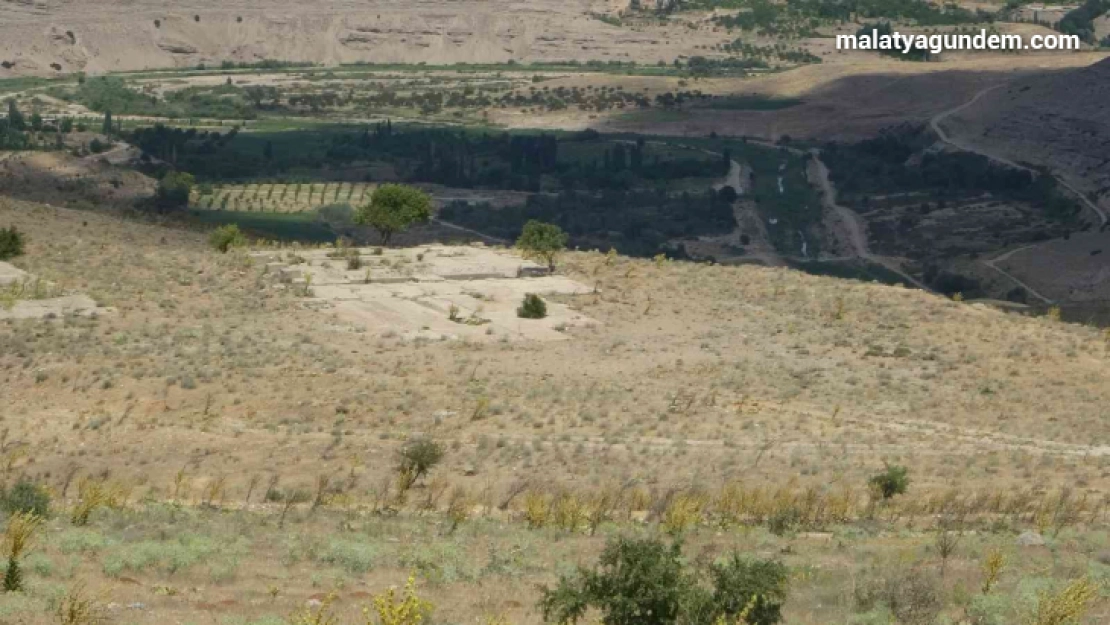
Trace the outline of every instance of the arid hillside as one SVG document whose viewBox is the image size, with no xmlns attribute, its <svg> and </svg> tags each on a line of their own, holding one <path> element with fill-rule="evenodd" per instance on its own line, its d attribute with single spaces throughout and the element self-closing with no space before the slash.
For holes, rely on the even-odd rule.
<svg viewBox="0 0 1110 625">
<path fill-rule="evenodd" d="M 333 64 L 363 61 L 381 63 L 478 63 L 582 59 L 656 61 L 694 52 L 695 46 L 711 42 L 709 34 L 693 34 L 681 25 L 642 32 L 614 27 L 594 17 L 614 9 L 613 3 L 599 0 L 574 0 L 570 2 L 501 0 L 454 2 L 444 0 L 392 1 L 319 0 L 307 3 L 284 0 L 179 3 L 162 0 L 107 2 L 96 0 L 0 0 L 0 78 L 15 75 L 45 75 L 83 71 L 92 73 L 214 64 L 224 61 L 255 62 L 267 59 Z"/>
<path fill-rule="evenodd" d="M 569 340 L 535 342 L 497 320 L 477 339 L 447 339 L 439 322 L 425 322 L 425 332 L 410 334 L 378 321 L 386 312 L 358 316 L 333 302 L 319 279 L 307 293 L 274 281 L 265 263 L 238 253 L 218 254 L 199 235 L 80 212 L 3 200 L 0 221 L 29 233 L 30 245 L 16 265 L 67 292 L 87 294 L 112 311 L 91 319 L 0 322 L 0 388 L 10 407 L 4 423 L 8 439 L 35 449 L 23 471 L 55 474 L 71 463 L 138 481 L 160 493 L 183 463 L 203 477 L 271 472 L 305 483 L 320 471 L 358 468 L 368 489 L 393 468 L 388 458 L 402 439 L 427 432 L 450 444 L 449 474 L 473 473 L 498 488 L 531 475 L 555 482 L 640 479 L 653 484 L 716 483 L 741 474 L 779 483 L 855 480 L 891 458 L 915 467 L 922 488 L 960 481 L 981 487 L 1071 484 L 1103 491 L 1110 448 L 1106 448 L 1107 341 L 1097 329 L 1001 312 L 917 291 L 813 276 L 786 269 L 643 261 L 583 252 L 567 254 L 559 272 L 589 288 L 587 295 L 551 296 L 594 322 L 562 329 Z M 500 309 L 497 292 L 464 288 L 444 297 L 462 316 Z"/>
<path fill-rule="evenodd" d="M 1061 70 L 1019 78 L 982 94 L 975 102 L 949 116 L 944 122 L 960 140 L 986 152 L 1029 165 L 1046 168 L 1097 200 L 1104 213 L 1110 209 L 1110 109 L 1106 105 L 1110 92 L 1110 59 L 1085 67 Z"/>
<path fill-rule="evenodd" d="M 84 605 L 114 623 L 214 622 L 265 625 L 318 622 L 289 616 L 304 612 L 336 614 L 336 623 L 364 623 L 363 607 L 409 577 L 438 622 L 539 625 L 541 592 L 578 564 L 590 564 L 612 535 L 681 534 L 692 567 L 707 566 L 732 552 L 784 562 L 791 574 L 783 614 L 787 623 L 892 622 L 922 614 L 1014 624 L 1070 587 L 1095 594 L 1109 571 L 1104 529 L 1110 454 L 1105 407 L 1110 399 L 1107 335 L 1091 327 L 1011 314 L 906 288 L 812 276 L 788 269 L 637 260 L 593 252 L 569 252 L 558 259 L 558 276 L 482 276 L 478 271 L 439 280 L 425 272 L 496 255 L 505 268 L 522 264 L 511 249 L 439 246 L 363 251 L 366 280 L 342 279 L 350 250 L 269 247 L 265 254 L 214 250 L 201 232 L 0 198 L 0 227 L 16 226 L 29 240 L 15 266 L 45 283 L 0 287 L 0 459 L 6 481 L 29 479 L 50 488 L 54 510 L 24 561 L 25 590 L 0 594 L 0 618 L 30 625 L 55 624 L 58 605 Z M 421 439 L 435 441 L 443 455 L 426 480 L 404 483 L 399 453 Z M 867 485 L 887 462 L 909 468 L 909 492 L 888 501 Z M 522 290 L 553 285 L 548 319 L 526 320 L 511 314 Z M 1084 625 L 1105 622 L 1105 603 L 1090 593 L 1076 611 Z M 79 311 L 54 308 L 57 295 L 89 302 Z"/>
</svg>

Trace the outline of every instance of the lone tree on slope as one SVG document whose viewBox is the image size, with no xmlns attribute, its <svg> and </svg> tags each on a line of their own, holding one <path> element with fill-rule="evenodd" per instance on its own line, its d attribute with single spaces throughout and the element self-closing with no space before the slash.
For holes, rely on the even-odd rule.
<svg viewBox="0 0 1110 625">
<path fill-rule="evenodd" d="M 431 199 L 429 195 L 415 188 L 396 184 L 385 184 L 375 190 L 369 203 L 359 208 L 355 216 L 355 223 L 374 228 L 379 233 L 382 245 L 388 245 L 393 235 L 398 232 L 402 232 L 414 224 L 427 222 L 431 215 Z"/>
<path fill-rule="evenodd" d="M 546 262 L 550 271 L 555 272 L 555 257 L 565 249 L 568 238 L 567 234 L 557 225 L 545 223 L 535 220 L 530 220 L 525 225 L 515 245 L 524 253 L 525 257 L 541 259 Z"/>
</svg>

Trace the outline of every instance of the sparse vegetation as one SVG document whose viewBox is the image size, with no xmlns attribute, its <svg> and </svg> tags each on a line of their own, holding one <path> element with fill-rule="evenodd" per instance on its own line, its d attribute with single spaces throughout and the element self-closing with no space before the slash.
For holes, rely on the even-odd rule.
<svg viewBox="0 0 1110 625">
<path fill-rule="evenodd" d="M 0 507 L 10 515 L 28 513 L 44 519 L 50 516 L 51 497 L 48 491 L 40 484 L 35 483 L 25 478 L 21 478 L 11 487 L 0 491 Z"/>
<path fill-rule="evenodd" d="M 1110 461 L 1099 446 L 1108 436 L 1107 338 L 1061 292 L 1018 270 L 1038 253 L 1101 253 L 1095 213 L 1077 200 L 1106 204 L 1097 159 L 1042 169 L 1035 149 L 1015 155 L 1006 133 L 975 125 L 1002 103 L 1035 111 L 1041 74 L 1066 77 L 1082 55 L 967 56 L 956 64 L 1015 72 L 951 71 L 952 64 L 894 68 L 874 55 L 832 52 L 830 35 L 868 25 L 928 32 L 992 20 L 985 11 L 899 0 L 664 0 L 603 17 L 562 13 L 572 36 L 546 31 L 521 62 L 435 65 L 451 47 L 491 54 L 518 44 L 471 46 L 467 24 L 484 22 L 485 5 L 467 19 L 408 28 L 397 11 L 291 24 L 344 23 L 327 34 L 345 60 L 419 46 L 429 65 L 211 61 L 213 41 L 242 58 L 261 58 L 275 21 L 198 7 L 183 18 L 138 11 L 141 27 L 179 67 L 82 77 L 62 53 L 50 78 L 0 79 L 8 115 L 0 123 L 0 197 L 11 192 L 46 204 L 0 198 L 0 223 L 19 235 L 21 277 L 0 289 L 0 512 L 42 520 L 7 567 L 0 621 L 32 625 L 104 622 L 296 625 L 585 622 L 613 625 L 890 625 L 1092 625 L 1110 620 L 1106 591 Z M 89 68 L 111 67 L 113 59 L 96 57 L 98 30 L 43 28 L 52 50 L 89 52 Z M 1099 145 L 1098 123 L 1075 130 L 1071 111 L 1052 112 L 1028 130 L 1074 135 L 1083 150 Z M 46 72 L 45 48 L 25 47 L 0 73 Z M 937 129 L 991 146 L 991 159 L 939 142 Z M 56 10 L 44 4 L 18 13 L 29 24 Z M 938 292 L 884 286 L 911 277 Z M 790 70 L 837 56 L 829 72 Z M 532 62 L 562 52 L 592 61 Z M 1026 306 L 986 301 L 1002 290 Z M 868 142 L 826 144 L 826 137 L 868 137 Z M 513 23 L 495 34 L 545 31 Z M 835 185 L 821 198 L 825 162 Z"/>
<path fill-rule="evenodd" d="M 0 261 L 5 261 L 23 255 L 25 246 L 25 236 L 14 226 L 9 226 L 0 230 Z"/>
<path fill-rule="evenodd" d="M 215 249 L 222 253 L 227 253 L 230 249 L 245 246 L 247 242 L 245 235 L 241 232 L 236 224 L 229 224 L 217 228 L 209 235 L 209 244 Z"/>
<path fill-rule="evenodd" d="M 7 559 L 7 563 L 3 580 L 3 592 L 19 592 L 24 590 L 24 580 L 21 560 L 33 546 L 35 538 L 44 520 L 32 512 L 16 512 L 9 517 L 3 539 L 4 552 Z"/>
</svg>

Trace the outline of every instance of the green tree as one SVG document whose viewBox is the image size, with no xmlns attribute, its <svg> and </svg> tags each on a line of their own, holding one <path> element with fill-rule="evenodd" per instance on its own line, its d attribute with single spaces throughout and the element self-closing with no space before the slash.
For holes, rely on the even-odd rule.
<svg viewBox="0 0 1110 625">
<path fill-rule="evenodd" d="M 668 546 L 657 538 L 631 539 L 622 537 L 608 543 L 600 556 L 600 566 L 596 569 L 580 568 L 575 577 L 564 577 L 554 590 L 545 589 L 540 604 L 545 620 L 561 624 L 574 623 L 583 618 L 591 606 L 601 612 L 603 625 L 669 625 L 675 623 L 691 591 L 695 588 L 694 579 L 685 570 L 680 544 L 675 542 Z"/>
<path fill-rule="evenodd" d="M 565 249 L 568 238 L 567 234 L 557 225 L 545 223 L 535 220 L 530 220 L 525 225 L 515 245 L 523 251 L 526 257 L 542 259 L 546 263 L 550 271 L 555 271 L 555 259 L 559 253 Z"/>
<path fill-rule="evenodd" d="M 388 245 L 393 235 L 398 232 L 402 232 L 414 224 L 427 222 L 431 215 L 431 197 L 417 188 L 395 184 L 385 184 L 374 191 L 369 203 L 359 208 L 355 215 L 355 223 L 374 228 L 380 234 L 382 245 Z"/>
<path fill-rule="evenodd" d="M 74 125 L 73 118 L 67 117 L 62 119 L 59 125 L 59 129 L 61 133 L 69 133 L 73 131 Z"/>
<path fill-rule="evenodd" d="M 113 133 L 114 129 L 112 119 L 112 114 L 110 110 L 106 110 L 104 117 L 104 120 L 102 126 L 102 134 L 109 136 Z"/>
<path fill-rule="evenodd" d="M 44 125 L 44 121 L 42 117 L 39 113 L 36 112 L 31 114 L 30 122 L 31 128 L 36 132 L 42 131 Z"/>
<path fill-rule="evenodd" d="M 191 174 L 183 172 L 167 172 L 157 185 L 155 200 L 157 207 L 163 210 L 180 209 L 187 207 L 195 180 Z"/>
<path fill-rule="evenodd" d="M 11 129 L 19 131 L 24 130 L 26 126 L 24 118 L 17 106 L 16 100 L 14 98 L 8 100 L 8 125 Z"/>
<path fill-rule="evenodd" d="M 25 236 L 15 226 L 11 226 L 0 230 L 0 261 L 5 261 L 24 254 Z"/>
</svg>

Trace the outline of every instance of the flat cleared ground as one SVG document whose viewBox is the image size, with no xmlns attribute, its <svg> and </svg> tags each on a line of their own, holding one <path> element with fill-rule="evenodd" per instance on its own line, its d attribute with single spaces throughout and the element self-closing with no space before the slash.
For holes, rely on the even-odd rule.
<svg viewBox="0 0 1110 625">
<path fill-rule="evenodd" d="M 331 312 L 367 339 L 400 337 L 404 339 L 490 341 L 565 340 L 572 329 L 591 325 L 595 322 L 564 305 L 552 302 L 547 308 L 547 316 L 541 320 L 520 319 L 515 312 L 526 295 L 580 295 L 590 292 L 585 285 L 562 276 L 546 275 L 547 269 L 512 254 L 490 250 L 482 246 L 432 246 L 406 249 L 358 248 L 326 251 L 253 252 L 253 260 L 266 263 L 267 273 L 275 282 L 273 288 L 300 291 L 308 306 Z"/>
</svg>

